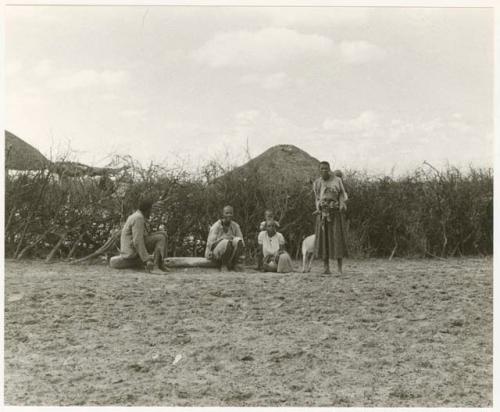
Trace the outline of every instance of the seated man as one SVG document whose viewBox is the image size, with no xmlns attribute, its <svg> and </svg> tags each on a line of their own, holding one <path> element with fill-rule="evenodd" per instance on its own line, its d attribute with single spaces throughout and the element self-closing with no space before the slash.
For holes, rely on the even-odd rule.
<svg viewBox="0 0 500 412">
<path fill-rule="evenodd" d="M 221 267 L 225 265 L 228 270 L 233 270 L 243 255 L 244 245 L 243 236 L 239 225 L 232 220 L 233 216 L 233 208 L 230 206 L 225 206 L 223 210 L 223 217 L 211 226 L 207 241 L 205 256 L 208 259 L 216 261 Z"/>
<path fill-rule="evenodd" d="M 261 232 L 260 233 L 258 239 L 259 246 L 263 257 L 263 266 L 262 271 L 276 272 L 281 273 L 293 272 L 292 261 L 288 253 L 284 250 L 285 240 L 282 234 L 276 231 L 276 225 L 274 221 L 268 221 L 266 224 L 266 230 Z"/>
<path fill-rule="evenodd" d="M 166 257 L 167 239 L 167 234 L 163 231 L 156 232 L 149 234 L 146 225 L 151 213 L 153 206 L 152 200 L 148 199 L 142 199 L 139 204 L 138 210 L 129 216 L 121 232 L 120 245 L 120 255 L 113 257 L 110 261 L 110 266 L 117 269 L 139 267 L 145 267 L 147 271 L 151 271 L 156 263 L 160 270 L 167 272 L 163 259 Z M 148 254 L 152 251 L 153 255 Z"/>
</svg>

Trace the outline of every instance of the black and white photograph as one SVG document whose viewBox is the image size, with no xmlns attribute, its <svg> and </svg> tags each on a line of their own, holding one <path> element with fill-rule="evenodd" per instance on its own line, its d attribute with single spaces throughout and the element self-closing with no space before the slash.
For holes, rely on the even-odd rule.
<svg viewBox="0 0 500 412">
<path fill-rule="evenodd" d="M 327 2 L 204 2 L 66 3 L 6 1 L 2 9 L 2 117 L 4 126 L 3 243 L 3 406 L 168 407 L 493 408 L 493 293 L 495 122 L 495 7 L 492 2 L 394 5 Z"/>
</svg>

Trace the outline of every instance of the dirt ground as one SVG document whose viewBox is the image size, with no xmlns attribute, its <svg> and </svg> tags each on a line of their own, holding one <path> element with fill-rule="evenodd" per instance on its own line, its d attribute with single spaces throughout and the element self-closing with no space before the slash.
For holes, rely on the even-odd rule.
<svg viewBox="0 0 500 412">
<path fill-rule="evenodd" d="M 11 405 L 301 406 L 405 406 L 492 407 L 492 259 L 409 260 L 347 260 L 344 275 L 321 276 L 317 273 L 264 274 L 250 270 L 244 273 L 220 273 L 216 270 L 181 270 L 165 275 L 113 270 L 103 266 L 72 266 L 61 263 L 49 265 L 39 262 L 5 262 L 5 403 Z"/>
</svg>

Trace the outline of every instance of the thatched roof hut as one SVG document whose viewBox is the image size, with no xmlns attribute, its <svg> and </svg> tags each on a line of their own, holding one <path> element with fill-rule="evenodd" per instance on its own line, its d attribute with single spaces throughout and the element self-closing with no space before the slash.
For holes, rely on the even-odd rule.
<svg viewBox="0 0 500 412">
<path fill-rule="evenodd" d="M 6 168 L 10 170 L 16 170 L 20 171 L 31 170 L 39 170 L 50 169 L 60 176 L 71 177 L 112 175 L 117 174 L 129 168 L 126 166 L 118 168 L 96 167 L 88 166 L 79 162 L 61 161 L 51 162 L 35 148 L 20 138 L 9 131 L 5 131 L 5 154 Z"/>
<path fill-rule="evenodd" d="M 258 156 L 252 159 L 243 165 L 223 175 L 219 180 L 230 177 L 245 178 L 255 173 L 261 176 L 263 181 L 279 181 L 283 185 L 288 185 L 294 182 L 300 182 L 306 184 L 310 184 L 311 180 L 316 178 L 318 174 L 319 160 L 311 156 L 304 151 L 293 145 L 277 145 L 270 148 Z"/>
<path fill-rule="evenodd" d="M 51 162 L 35 148 L 23 140 L 7 130 L 5 132 L 5 165 L 7 169 L 18 170 L 38 170 L 47 168 Z"/>
</svg>

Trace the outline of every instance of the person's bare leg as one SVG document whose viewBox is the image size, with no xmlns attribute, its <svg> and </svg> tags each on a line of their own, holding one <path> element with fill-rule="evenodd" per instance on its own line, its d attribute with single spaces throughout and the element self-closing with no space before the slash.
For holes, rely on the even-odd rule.
<svg viewBox="0 0 500 412">
<path fill-rule="evenodd" d="M 157 250 L 154 255 L 155 259 L 154 258 L 155 263 L 160 271 L 165 272 L 169 272 L 169 269 L 165 266 L 162 253 L 161 252 Z"/>
<path fill-rule="evenodd" d="M 146 239 L 146 246 L 150 254 L 152 250 L 154 263 L 162 272 L 167 272 L 168 270 L 164 264 L 164 259 L 166 256 L 167 239 L 166 232 L 160 231 L 162 232 L 156 232 L 150 235 Z"/>
<path fill-rule="evenodd" d="M 329 252 L 330 252 L 329 247 L 329 241 L 330 241 L 329 237 L 328 226 L 326 222 L 324 224 L 325 228 L 324 229 L 324 241 L 325 243 L 324 248 L 324 252 L 327 256 L 323 256 L 324 269 L 323 274 L 329 275 L 331 273 L 329 265 L 329 257 L 330 259 Z"/>
<path fill-rule="evenodd" d="M 164 272 L 168 272 L 168 268 L 164 265 L 164 259 L 166 256 L 166 250 L 167 242 L 166 235 L 162 233 L 158 235 L 159 239 L 156 243 L 155 248 L 155 262 L 160 270 Z"/>
<path fill-rule="evenodd" d="M 168 233 L 164 232 L 165 242 L 164 241 L 164 246 L 162 252 L 162 257 L 164 261 L 167 257 L 168 250 L 167 252 L 168 246 L 168 239 L 167 234 Z"/>
<path fill-rule="evenodd" d="M 343 264 L 343 260 L 344 259 L 341 258 L 337 259 L 338 270 L 339 274 L 343 274 L 343 267 L 342 269 Z"/>
<path fill-rule="evenodd" d="M 232 245 L 232 252 L 231 257 L 230 257 L 228 266 L 227 266 L 229 270 L 234 270 L 239 258 L 243 251 L 243 245 L 242 240 L 232 240 L 234 241 L 230 242 Z"/>
<path fill-rule="evenodd" d="M 330 268 L 329 265 L 329 259 L 327 258 L 323 260 L 324 265 L 324 269 L 323 274 L 327 274 L 327 275 L 331 274 Z"/>
<path fill-rule="evenodd" d="M 263 258 L 262 253 L 259 246 L 256 254 L 257 262 L 257 269 L 258 271 L 262 270 L 263 266 Z"/>
<path fill-rule="evenodd" d="M 231 241 L 227 241 L 227 244 L 226 249 L 222 257 L 221 264 L 221 269 L 223 265 L 224 266 L 225 266 L 227 270 L 231 270 L 232 266 L 231 262 L 234 250 L 233 245 Z"/>
</svg>

